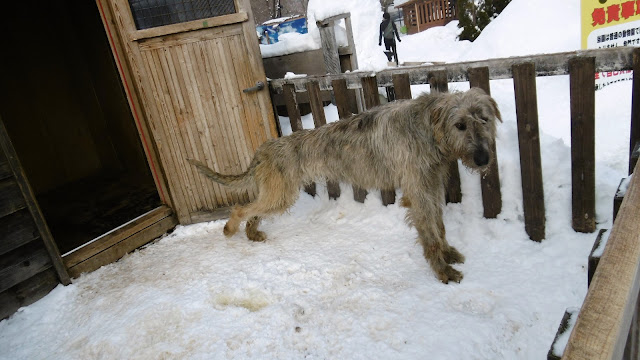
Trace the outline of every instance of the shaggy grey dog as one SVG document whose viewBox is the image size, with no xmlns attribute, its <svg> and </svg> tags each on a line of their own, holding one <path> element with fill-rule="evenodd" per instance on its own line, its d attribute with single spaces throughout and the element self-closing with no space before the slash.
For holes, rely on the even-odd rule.
<svg viewBox="0 0 640 360">
<path fill-rule="evenodd" d="M 447 243 L 442 214 L 449 163 L 459 158 L 468 168 L 484 170 L 495 155 L 491 151 L 496 132 L 496 120 L 502 120 L 495 101 L 481 89 L 473 88 L 467 92 L 426 94 L 412 100 L 396 101 L 312 130 L 299 131 L 288 136 L 268 141 L 259 147 L 247 171 L 238 175 L 219 174 L 199 161 L 188 160 L 205 175 L 218 183 L 232 187 L 257 186 L 258 197 L 250 204 L 234 207 L 224 230 L 225 235 L 230 236 L 236 233 L 242 220 L 247 220 L 246 233 L 249 239 L 263 242 L 267 236 L 257 229 L 262 217 L 283 212 L 293 205 L 299 195 L 299 187 L 321 179 L 350 183 L 365 189 L 387 189 L 400 188 L 403 193 L 403 205 L 408 206 L 407 219 L 417 230 L 427 260 L 439 280 L 445 283 L 451 281 L 460 282 L 464 275 L 449 264 L 464 262 L 464 256 Z"/>
</svg>

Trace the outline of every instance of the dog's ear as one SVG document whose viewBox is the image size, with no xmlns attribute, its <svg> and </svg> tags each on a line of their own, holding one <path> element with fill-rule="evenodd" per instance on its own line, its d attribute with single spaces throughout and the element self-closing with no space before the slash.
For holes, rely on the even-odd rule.
<svg viewBox="0 0 640 360">
<path fill-rule="evenodd" d="M 492 107 L 497 119 L 501 122 L 503 122 L 500 111 L 499 112 L 498 106 L 495 100 L 491 97 L 489 97 L 490 101 L 490 103 Z"/>
</svg>

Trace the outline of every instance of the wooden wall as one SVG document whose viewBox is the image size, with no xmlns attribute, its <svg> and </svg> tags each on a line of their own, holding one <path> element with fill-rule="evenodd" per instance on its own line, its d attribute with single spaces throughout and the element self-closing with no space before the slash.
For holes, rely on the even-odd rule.
<svg viewBox="0 0 640 360">
<path fill-rule="evenodd" d="M 17 310 L 20 306 L 25 306 L 37 300 L 46 294 L 61 281 L 67 285 L 69 279 L 56 248 L 34 200 L 33 195 L 16 158 L 15 153 L 7 136 L 2 120 L 0 119 L 0 304 L 0 319 L 7 317 Z"/>
</svg>

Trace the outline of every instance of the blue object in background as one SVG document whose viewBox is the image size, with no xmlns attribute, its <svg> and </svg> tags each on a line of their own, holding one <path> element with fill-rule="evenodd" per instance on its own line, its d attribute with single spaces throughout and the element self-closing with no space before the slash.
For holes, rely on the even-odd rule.
<svg viewBox="0 0 640 360">
<path fill-rule="evenodd" d="M 264 24 L 256 26 L 256 30 L 260 37 L 260 44 L 266 45 L 275 43 L 279 41 L 279 35 L 287 33 L 296 32 L 302 34 L 308 33 L 306 17 L 298 17 L 300 18 L 291 19 L 280 22 L 268 21 L 266 25 Z"/>
</svg>

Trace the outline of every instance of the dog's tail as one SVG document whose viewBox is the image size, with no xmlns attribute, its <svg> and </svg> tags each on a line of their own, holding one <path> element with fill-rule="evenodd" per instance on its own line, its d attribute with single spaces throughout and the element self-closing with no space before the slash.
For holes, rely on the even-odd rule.
<svg viewBox="0 0 640 360">
<path fill-rule="evenodd" d="M 212 180 L 220 184 L 231 187 L 243 187 L 249 185 L 250 181 L 252 178 L 252 172 L 255 166 L 253 162 L 248 169 L 244 173 L 236 175 L 231 175 L 221 174 L 215 171 L 208 167 L 203 163 L 199 161 L 192 159 L 186 159 L 189 163 L 198 168 L 201 173 Z"/>
</svg>

